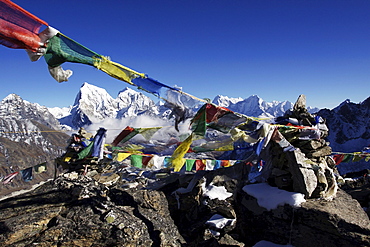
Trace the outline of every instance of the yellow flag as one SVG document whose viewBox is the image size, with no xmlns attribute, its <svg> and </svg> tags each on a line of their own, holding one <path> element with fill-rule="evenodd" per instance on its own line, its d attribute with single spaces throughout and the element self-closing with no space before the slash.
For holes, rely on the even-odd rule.
<svg viewBox="0 0 370 247">
<path fill-rule="evenodd" d="M 130 153 L 118 153 L 116 157 L 116 161 L 120 161 L 119 162 L 124 160 L 130 156 L 132 154 Z"/>
<path fill-rule="evenodd" d="M 142 128 L 139 130 L 139 134 L 141 134 L 146 140 L 150 140 L 153 135 L 160 129 L 163 127 L 152 127 L 150 128 Z"/>
<path fill-rule="evenodd" d="M 95 58 L 94 62 L 94 66 L 98 69 L 117 79 L 124 81 L 132 85 L 135 85 L 130 81 L 138 76 L 145 77 L 145 74 L 139 73 L 124 66 L 115 62 L 111 61 L 107 58 L 102 56 L 103 57 Z"/>
<path fill-rule="evenodd" d="M 187 139 L 178 146 L 172 155 L 171 158 L 172 167 L 174 167 L 174 172 L 179 172 L 184 164 L 185 164 L 185 159 L 183 158 L 189 149 L 191 144 L 192 144 L 193 138 L 193 134 L 191 134 Z"/>
</svg>

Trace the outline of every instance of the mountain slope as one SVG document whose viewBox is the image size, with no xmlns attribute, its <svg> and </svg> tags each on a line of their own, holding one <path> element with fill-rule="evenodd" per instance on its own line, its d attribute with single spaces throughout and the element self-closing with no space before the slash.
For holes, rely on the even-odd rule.
<svg viewBox="0 0 370 247">
<path fill-rule="evenodd" d="M 323 109 L 318 112 L 319 115 L 325 118 L 329 127 L 329 135 L 327 139 L 330 142 L 333 149 L 339 152 L 352 152 L 361 151 L 363 147 L 368 146 L 370 137 L 370 97 L 358 104 L 351 102 L 347 100 L 343 102 L 338 106 L 331 110 L 327 109 Z"/>
<path fill-rule="evenodd" d="M 58 120 L 50 113 L 46 107 L 25 101 L 17 95 L 12 94 L 4 98 L 0 103 L 0 175 L 4 176 L 9 174 L 15 172 L 46 162 L 53 168 L 54 159 L 62 154 L 65 150 L 69 136 L 59 131 L 60 127 Z M 1 194 L 8 193 L 14 190 L 31 186 L 31 185 L 40 181 L 44 181 L 48 178 L 52 177 L 54 173 L 53 169 L 50 169 L 48 171 L 35 177 L 31 182 L 24 182 L 18 179 L 12 183 L 1 188 Z"/>
</svg>

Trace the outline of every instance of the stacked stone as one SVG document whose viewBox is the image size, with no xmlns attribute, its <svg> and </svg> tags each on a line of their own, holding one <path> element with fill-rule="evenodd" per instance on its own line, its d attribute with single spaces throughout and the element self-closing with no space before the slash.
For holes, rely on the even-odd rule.
<svg viewBox="0 0 370 247">
<path fill-rule="evenodd" d="M 287 122 L 293 122 L 298 128 L 291 127 L 285 128 L 280 128 L 276 135 L 280 136 L 270 143 L 269 147 L 263 155 L 263 159 L 265 159 L 271 169 L 271 173 L 269 177 L 269 182 L 280 188 L 305 194 L 306 198 L 319 198 L 332 199 L 335 195 L 337 191 L 336 175 L 337 173 L 334 160 L 329 156 L 332 152 L 331 148 L 324 138 L 328 136 L 328 130 L 322 118 L 314 116 L 308 112 L 305 106 L 306 100 L 304 95 L 300 95 L 292 110 L 287 111 L 282 118 Z M 305 127 L 316 127 L 314 128 L 299 128 L 300 126 Z"/>
</svg>

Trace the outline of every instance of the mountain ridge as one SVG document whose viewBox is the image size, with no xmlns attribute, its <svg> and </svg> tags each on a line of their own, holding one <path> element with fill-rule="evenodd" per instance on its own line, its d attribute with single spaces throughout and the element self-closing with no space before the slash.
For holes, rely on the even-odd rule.
<svg viewBox="0 0 370 247">
<path fill-rule="evenodd" d="M 114 98 L 103 89 L 85 82 L 81 87 L 76 97 L 74 104 L 67 108 L 58 108 L 56 107 L 50 108 L 50 112 L 63 124 L 76 129 L 107 118 L 118 119 L 135 117 L 139 115 L 144 115 L 155 116 L 161 118 L 165 118 L 171 115 L 165 104 L 156 103 L 151 99 L 143 94 L 132 89 L 126 88 L 118 93 L 117 98 Z M 257 117 L 269 117 L 271 118 L 283 115 L 285 111 L 292 109 L 293 103 L 286 101 L 278 101 L 266 102 L 257 95 L 253 95 L 245 99 L 240 98 L 231 98 L 227 96 L 218 95 L 213 99 L 212 103 L 217 105 L 248 116 Z M 171 102 L 181 105 L 195 113 L 201 104 L 195 100 L 187 96 L 169 92 L 167 97 L 171 98 Z M 307 107 L 310 113 L 319 111 L 319 108 Z"/>
</svg>

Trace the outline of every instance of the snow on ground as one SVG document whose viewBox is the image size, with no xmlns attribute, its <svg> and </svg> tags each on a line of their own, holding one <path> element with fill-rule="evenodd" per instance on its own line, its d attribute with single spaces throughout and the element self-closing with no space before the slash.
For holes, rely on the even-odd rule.
<svg viewBox="0 0 370 247">
<path fill-rule="evenodd" d="M 228 192 L 224 186 L 215 186 L 212 184 L 207 185 L 209 186 L 205 186 L 206 183 L 205 182 L 202 184 L 203 196 L 207 197 L 212 200 L 215 199 L 224 200 L 233 195 L 231 194 L 233 193 Z"/>
<path fill-rule="evenodd" d="M 244 186 L 243 190 L 250 195 L 256 198 L 259 205 L 269 210 L 277 208 L 280 205 L 289 204 L 295 207 L 300 207 L 301 203 L 305 202 L 304 195 L 300 193 L 290 192 L 283 190 L 271 186 L 266 183 L 255 183 L 257 184 L 252 184 Z"/>
</svg>

